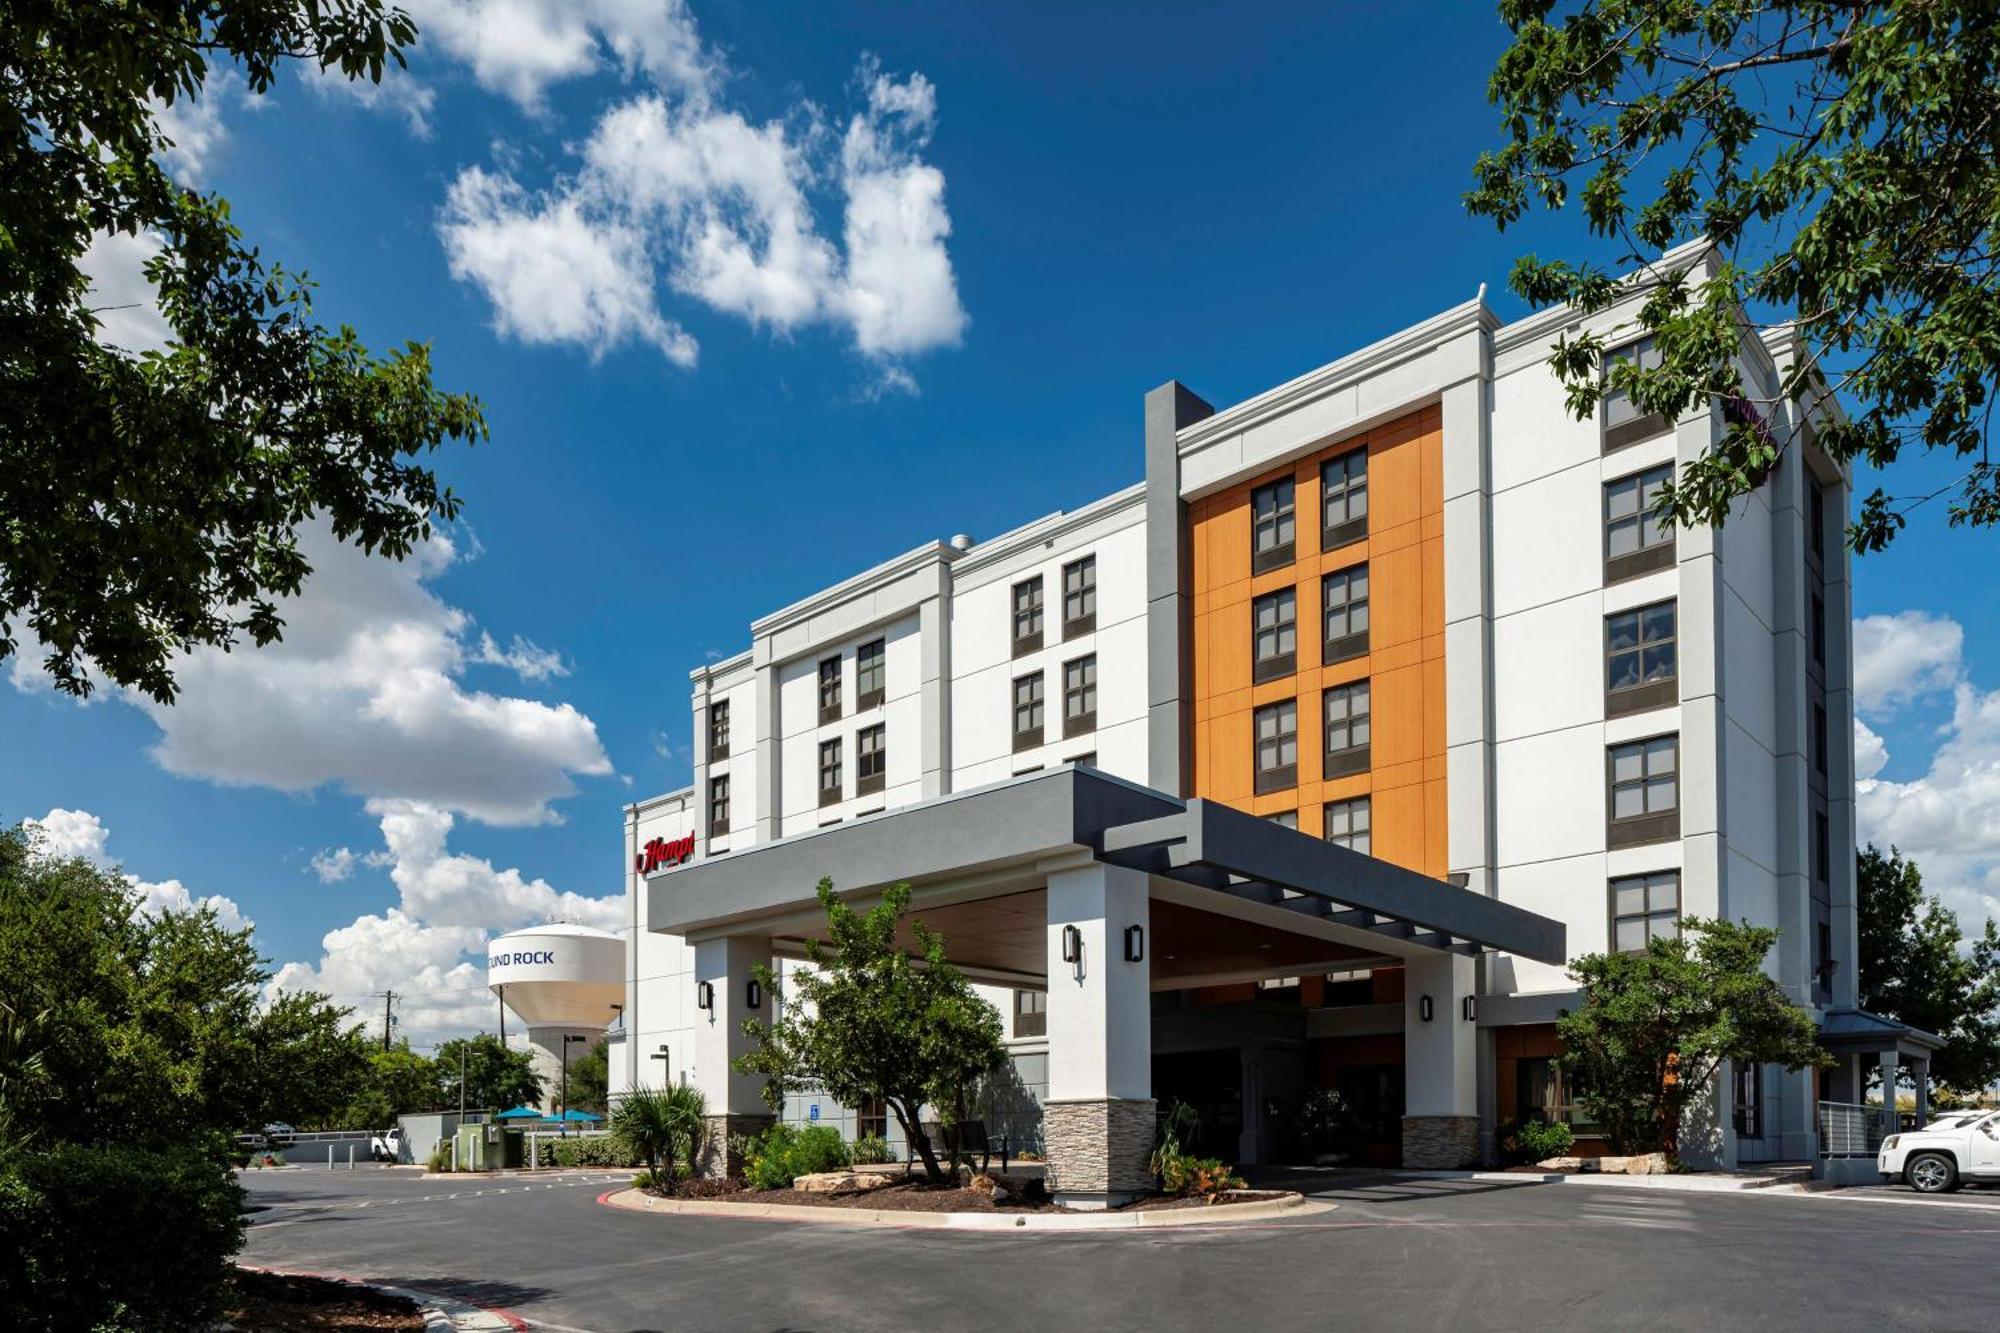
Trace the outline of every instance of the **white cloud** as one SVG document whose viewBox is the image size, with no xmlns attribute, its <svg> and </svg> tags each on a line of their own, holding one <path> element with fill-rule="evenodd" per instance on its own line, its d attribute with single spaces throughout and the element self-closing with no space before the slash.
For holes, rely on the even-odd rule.
<svg viewBox="0 0 2000 1333">
<path fill-rule="evenodd" d="M 1989 916 L 2000 915 L 2000 690 L 1982 690 L 1966 678 L 1962 627 L 1950 618 L 1909 611 L 1895 616 L 1871 616 L 1855 623 L 1857 698 L 1881 712 L 1931 695 L 1949 694 L 1953 712 L 1925 774 L 1904 783 L 1878 777 L 1890 757 L 1883 739 L 1863 723 L 1856 723 L 1857 817 L 1860 839 L 1886 848 L 1892 844 L 1915 859 L 1924 873 L 1926 886 L 1957 911 L 1968 934 L 1978 933 Z"/>
<path fill-rule="evenodd" d="M 115 696 L 145 711 L 161 731 L 151 755 L 173 774 L 302 793 L 333 784 L 364 797 L 420 800 L 493 824 L 522 825 L 552 821 L 550 802 L 575 791 L 574 777 L 612 775 L 593 721 L 572 706 L 469 689 L 460 680 L 468 664 L 480 660 L 481 646 L 470 642 L 471 617 L 437 598 L 425 584 L 458 559 L 451 541 L 439 535 L 399 563 L 335 542 L 323 529 L 308 529 L 300 543 L 314 570 L 299 597 L 280 603 L 286 626 L 282 641 L 252 650 L 197 649 L 172 661 L 180 696 L 170 707 L 125 690 Z M 522 640 L 508 663 L 524 675 L 551 674 L 550 655 Z M 17 686 L 40 688 L 33 675 L 15 672 Z M 22 658 L 38 659 L 39 646 L 23 644 Z"/>
<path fill-rule="evenodd" d="M 376 801 L 368 808 L 380 821 L 385 849 L 364 859 L 388 865 L 399 903 L 379 913 L 369 913 L 324 935 L 318 962 L 288 962 L 270 982 L 271 991 L 316 989 L 361 1012 L 370 1022 L 381 991 L 396 990 L 401 1034 L 418 1046 L 476 1030 L 492 1030 L 497 1022 L 496 1001 L 486 988 L 484 946 L 490 935 L 556 918 L 615 930 L 624 916 L 623 897 L 588 898 L 470 855 L 448 851 L 447 840 L 455 822 L 449 813 L 415 801 Z"/>
<path fill-rule="evenodd" d="M 301 62 L 300 71 L 301 83 L 322 101 L 351 104 L 369 112 L 400 116 L 415 137 L 428 140 L 433 134 L 432 116 L 436 105 L 436 89 L 418 80 L 410 70 L 396 67 L 392 62 L 385 66 L 380 83 L 366 78 L 348 78 L 336 67 L 323 68 L 312 62 Z"/>
<path fill-rule="evenodd" d="M 439 228 L 452 276 L 478 284 L 493 304 L 496 330 L 530 344 L 571 343 L 588 348 L 594 356 L 631 339 L 653 344 L 675 365 L 693 366 L 698 352 L 696 341 L 678 325 L 661 317 L 653 293 L 652 267 L 641 232 L 614 219 L 592 219 L 576 200 L 534 201 L 513 179 L 472 167 L 463 172 L 450 187 Z"/>
<path fill-rule="evenodd" d="M 627 78 L 641 73 L 662 88 L 685 90 L 705 88 L 710 75 L 691 15 L 682 0 L 404 0 L 404 7 L 418 21 L 417 53 L 440 52 L 467 65 L 480 85 L 507 96 L 532 113 L 541 111 L 546 90 L 553 84 L 588 75 L 614 62 Z"/>
<path fill-rule="evenodd" d="M 802 102 L 788 116 L 757 123 L 721 101 L 729 72 L 700 46 L 691 16 L 677 3 L 656 29 L 630 23 L 632 7 L 595 4 L 552 21 L 568 41 L 549 41 L 540 52 L 547 68 L 520 86 L 499 71 L 524 69 L 520 62 L 500 61 L 483 77 L 531 106 L 549 81 L 591 67 L 603 54 L 590 36 L 595 31 L 630 74 L 645 73 L 655 87 L 605 109 L 580 151 L 577 171 L 535 191 L 519 182 L 510 165 L 465 168 L 449 189 L 438 227 L 453 274 L 480 287 L 494 306 L 497 329 L 527 343 L 574 343 L 595 355 L 628 342 L 651 343 L 679 365 L 693 365 L 695 341 L 661 311 L 662 289 L 782 335 L 814 324 L 846 329 L 863 355 L 878 363 L 880 389 L 913 390 L 903 357 L 959 342 L 967 323 L 945 242 L 951 230 L 943 173 L 922 158 L 936 122 L 936 92 L 920 73 L 898 80 L 881 73 L 871 57 L 860 68 L 866 101 L 835 144 L 816 107 Z M 822 234 L 812 198 L 828 183 L 841 191 L 844 251 Z M 485 56 L 448 37 L 447 44 L 480 69 Z"/>
<path fill-rule="evenodd" d="M 213 82 L 195 96 L 182 95 L 169 104 L 152 98 L 149 102 L 159 132 L 172 145 L 159 154 L 160 163 L 180 184 L 198 189 L 205 188 L 209 183 L 210 171 L 229 136 L 220 116 L 225 95 L 221 82 Z"/>
<path fill-rule="evenodd" d="M 557 652 L 542 648 L 519 635 L 514 635 L 508 648 L 503 652 L 488 633 L 482 631 L 478 647 L 471 660 L 481 664 L 502 666 L 529 680 L 539 681 L 553 677 L 565 677 L 570 674 L 570 669 Z"/>
<path fill-rule="evenodd" d="M 343 846 L 337 849 L 323 849 L 310 859 L 309 867 L 324 885 L 346 880 L 352 875 L 359 858 L 350 848 Z"/>
<path fill-rule="evenodd" d="M 62 860 L 81 858 L 107 870 L 115 866 L 107 854 L 109 831 L 100 818 L 92 812 L 56 807 L 39 819 L 31 818 L 23 821 L 35 848 L 42 856 Z M 187 912 L 203 906 L 214 909 L 218 922 L 228 930 L 242 930 L 251 926 L 234 901 L 221 895 L 194 896 L 178 878 L 153 883 L 126 872 L 122 878 L 140 895 L 139 911 L 152 916 L 167 911 Z"/>
<path fill-rule="evenodd" d="M 1891 615 L 1871 615 L 1854 621 L 1856 707 L 1859 711 L 1877 713 L 1894 709 L 1922 695 L 1950 689 L 1963 675 L 1963 629 L 1952 619 L 1920 611 L 1906 611 Z"/>
<path fill-rule="evenodd" d="M 163 243 L 151 232 L 130 233 L 98 233 L 78 264 L 91 287 L 89 302 L 100 320 L 99 342 L 134 353 L 165 348 L 174 333 L 159 309 L 156 291 L 144 272 L 146 264 L 163 249 Z"/>
</svg>

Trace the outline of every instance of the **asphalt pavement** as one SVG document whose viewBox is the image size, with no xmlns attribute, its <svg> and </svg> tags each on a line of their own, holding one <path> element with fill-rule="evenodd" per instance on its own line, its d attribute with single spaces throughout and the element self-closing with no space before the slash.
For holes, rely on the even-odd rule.
<svg viewBox="0 0 2000 1333">
<path fill-rule="evenodd" d="M 706 1330 L 988 1330 L 1037 1329 L 1588 1330 L 1990 1330 L 2000 1327 L 2000 1191 L 1970 1191 L 1936 1202 L 1895 1190 L 1788 1195 L 1423 1179 L 1364 1173 L 1313 1174 L 1300 1183 L 1339 1209 L 1302 1220 L 1125 1232 L 959 1232 L 638 1214 L 600 1206 L 598 1196 L 624 1179 L 602 1173 L 428 1181 L 400 1171 L 320 1169 L 246 1173 L 255 1208 L 244 1261 L 438 1292 L 509 1311 L 531 1329 L 576 1333 Z"/>
</svg>

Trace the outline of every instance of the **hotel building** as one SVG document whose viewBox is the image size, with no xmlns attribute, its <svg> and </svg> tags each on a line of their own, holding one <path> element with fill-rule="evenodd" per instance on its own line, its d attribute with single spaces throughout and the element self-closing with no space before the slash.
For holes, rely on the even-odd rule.
<svg viewBox="0 0 2000 1333">
<path fill-rule="evenodd" d="M 1740 368 L 1758 406 L 1722 405 L 1668 423 L 1610 395 L 1595 420 L 1574 419 L 1546 359 L 1557 335 L 1587 325 L 1636 357 L 1634 300 L 1585 321 L 1562 309 L 1503 325 L 1479 298 L 1220 410 L 1173 381 L 1144 396 L 1142 477 L 1125 490 L 989 538 L 935 540 L 751 622 L 746 651 L 692 671 L 693 783 L 627 808 L 624 833 L 631 911 L 627 1005 L 612 1060 L 619 1087 L 684 1079 L 703 1087 L 715 1125 L 741 1131 L 767 1115 L 755 1081 L 733 1074 L 759 962 L 791 967 L 824 923 L 812 893 L 822 874 L 859 899 L 897 880 L 1003 1016 L 1014 1058 L 1008 1102 L 988 1121 L 1046 1154 L 1059 1198 L 1100 1204 L 1142 1189 L 1156 1106 L 1181 1098 L 1201 1111 L 1207 1148 L 1241 1163 L 1296 1160 L 1299 1103 L 1316 1086 L 1338 1089 L 1363 1126 L 1367 1160 L 1450 1167 L 1492 1159 L 1507 1125 L 1529 1115 L 1581 1119 L 1553 1065 L 1556 1017 L 1578 1001 L 1568 959 L 1642 944 L 1688 917 L 1741 918 L 1779 930 L 1772 975 L 1825 1022 L 1853 1009 L 1856 991 L 1848 480 L 1776 389 L 1794 349 L 1783 336 L 1744 343 Z M 1812 1154 L 1817 1076 L 1751 1067 L 1727 1072 L 1687 1155 L 1727 1165 Z M 1756 411 L 1783 446 L 1779 463 L 1720 528 L 1672 528 L 1650 513 L 1658 486 L 1717 440 L 1727 410 Z M 793 1098 L 785 1115 L 898 1137 L 882 1110 Z M 1858 1102 L 1854 1056 L 1830 1077 Z"/>
</svg>

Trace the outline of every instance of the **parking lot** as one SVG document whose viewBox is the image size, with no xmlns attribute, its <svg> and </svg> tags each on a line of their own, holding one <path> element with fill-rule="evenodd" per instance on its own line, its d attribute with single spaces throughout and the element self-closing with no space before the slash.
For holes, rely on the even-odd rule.
<svg viewBox="0 0 2000 1333">
<path fill-rule="evenodd" d="M 1000 1329 L 1017 1327 L 1319 1329 L 1811 1329 L 1993 1329 L 2000 1306 L 2000 1192 L 1970 1190 L 1940 1202 L 1874 1190 L 1823 1196 L 1695 1193 L 1660 1189 L 1413 1179 L 1390 1174 L 1338 1173 L 1310 1186 L 1339 1209 L 1304 1220 L 1128 1233 L 977 1233 L 633 1214 L 598 1205 L 598 1196 L 623 1180 L 602 1172 L 424 1181 L 413 1173 L 364 1169 L 252 1172 L 245 1178 L 257 1207 L 244 1261 L 436 1291 L 511 1311 L 527 1328 L 573 1333 L 700 1329 Z"/>
</svg>

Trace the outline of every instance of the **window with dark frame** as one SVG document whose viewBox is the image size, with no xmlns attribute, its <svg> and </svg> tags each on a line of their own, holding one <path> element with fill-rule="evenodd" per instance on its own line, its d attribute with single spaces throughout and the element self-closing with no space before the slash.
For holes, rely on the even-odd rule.
<svg viewBox="0 0 2000 1333">
<path fill-rule="evenodd" d="M 1043 646 L 1043 579 L 1038 575 L 1013 585 L 1011 594 L 1012 614 L 1012 655 L 1016 657 L 1038 650 Z"/>
<path fill-rule="evenodd" d="M 1673 464 L 1662 465 L 1604 484 L 1604 582 L 1613 583 L 1672 566 L 1675 558 L 1674 529 L 1659 518 L 1653 508 L 1673 472 Z"/>
<path fill-rule="evenodd" d="M 1252 600 L 1253 632 L 1253 679 L 1259 683 L 1295 673 L 1297 664 L 1296 590 L 1287 586 Z"/>
<path fill-rule="evenodd" d="M 1763 1107 L 1761 1066 L 1748 1063 L 1737 1063 L 1732 1072 L 1733 1102 L 1733 1127 L 1738 1138 L 1755 1140 L 1763 1138 Z"/>
<path fill-rule="evenodd" d="M 1367 535 L 1367 450 L 1358 448 L 1327 461 L 1321 469 L 1322 504 L 1322 551 L 1329 551 L 1362 539 Z"/>
<path fill-rule="evenodd" d="M 1663 433 L 1672 426 L 1661 413 L 1642 411 L 1622 388 L 1612 387 L 1609 368 L 1618 363 L 1635 363 L 1645 369 L 1656 369 L 1661 363 L 1661 356 L 1651 335 L 1607 352 L 1604 358 L 1605 384 L 1603 399 L 1603 423 L 1602 452 L 1608 453 Z"/>
<path fill-rule="evenodd" d="M 709 734 L 708 757 L 711 761 L 728 757 L 730 750 L 730 707 L 728 699 L 711 701 L 709 712 Z"/>
<path fill-rule="evenodd" d="M 1252 532 L 1252 573 L 1259 573 L 1291 563 L 1295 552 L 1295 482 L 1288 477 L 1254 489 L 1251 494 Z"/>
<path fill-rule="evenodd" d="M 1815 479 L 1808 478 L 1806 486 L 1807 522 L 1807 552 L 1814 564 L 1822 564 L 1825 559 L 1826 534 L 1825 507 L 1825 491 Z"/>
<path fill-rule="evenodd" d="M 886 642 L 882 638 L 861 645 L 856 652 L 856 712 L 881 705 L 885 697 L 886 675 Z"/>
<path fill-rule="evenodd" d="M 1828 774 L 1830 733 L 1828 711 L 1824 704 L 1814 703 L 1813 708 L 1813 728 L 1811 740 L 1812 762 L 1814 771 L 1823 778 Z"/>
<path fill-rule="evenodd" d="M 839 719 L 842 711 L 842 673 L 840 656 L 834 656 L 820 661 L 818 668 L 819 718 L 821 724 Z"/>
<path fill-rule="evenodd" d="M 1064 565 L 1062 571 L 1063 593 L 1063 636 L 1065 640 L 1093 631 L 1096 626 L 1096 563 L 1094 555 L 1088 555 Z"/>
<path fill-rule="evenodd" d="M 1825 600 L 1821 592 L 1813 591 L 1810 601 L 1810 625 L 1812 660 L 1815 665 L 1824 669 L 1827 659 L 1827 622 Z"/>
<path fill-rule="evenodd" d="M 1666 735 L 1607 747 L 1608 807 L 1607 845 L 1614 848 L 1676 839 L 1679 834 L 1678 801 L 1678 736 Z"/>
<path fill-rule="evenodd" d="M 824 806 L 836 803 L 842 799 L 842 742 L 838 738 L 821 742 L 819 746 L 819 805 Z"/>
<path fill-rule="evenodd" d="M 1327 574 L 1322 581 L 1323 621 L 1323 641 L 1322 664 L 1328 665 L 1366 655 L 1369 648 L 1369 585 L 1367 565 L 1361 565 Z"/>
<path fill-rule="evenodd" d="M 1047 997 L 1045 992 L 1017 989 L 1014 994 L 1013 1035 L 1017 1038 L 1046 1036 L 1047 1028 Z"/>
<path fill-rule="evenodd" d="M 1677 602 L 1670 600 L 1605 616 L 1606 716 L 1616 716 L 1674 704 L 1677 700 Z"/>
<path fill-rule="evenodd" d="M 860 730 L 856 735 L 857 775 L 856 790 L 857 797 L 883 791 L 886 777 L 886 727 L 884 723 Z"/>
<path fill-rule="evenodd" d="M 880 1098 L 868 1097 L 862 1099 L 857 1107 L 856 1130 L 858 1137 L 886 1138 L 888 1129 L 888 1104 Z"/>
<path fill-rule="evenodd" d="M 1372 856 L 1372 815 L 1370 797 L 1363 796 L 1326 804 L 1323 811 L 1323 837 L 1326 842 Z"/>
<path fill-rule="evenodd" d="M 1018 752 L 1040 746 L 1044 741 L 1044 682 L 1042 672 L 1014 679 L 1012 687 L 1013 715 L 1013 752 Z"/>
<path fill-rule="evenodd" d="M 1629 953 L 1645 951 L 1649 940 L 1656 938 L 1677 938 L 1680 930 L 1680 873 L 1670 870 L 1613 878 L 1609 883 L 1613 951 Z"/>
<path fill-rule="evenodd" d="M 1068 738 L 1094 731 L 1097 724 L 1097 675 L 1096 660 L 1094 654 L 1063 663 L 1063 736 Z"/>
<path fill-rule="evenodd" d="M 708 817 L 708 837 L 712 839 L 728 833 L 730 817 L 730 780 L 727 774 L 711 777 L 709 784 Z"/>
<path fill-rule="evenodd" d="M 1830 883 L 1832 848 L 1830 817 L 1825 810 L 1815 810 L 1813 817 L 1814 837 L 1812 851 L 1812 872 L 1814 881 L 1820 884 Z"/>
<path fill-rule="evenodd" d="M 1276 812 L 1264 816 L 1268 821 L 1294 831 L 1298 831 L 1298 813 L 1296 809 Z"/>
<path fill-rule="evenodd" d="M 1366 771 L 1370 764 L 1371 717 L 1370 712 L 1371 694 L 1370 681 L 1364 680 L 1327 688 L 1323 696 L 1324 738 L 1323 776 L 1329 779 Z"/>
<path fill-rule="evenodd" d="M 1255 709 L 1253 716 L 1255 747 L 1255 789 L 1259 794 L 1297 786 L 1297 700 L 1284 700 Z"/>
</svg>

